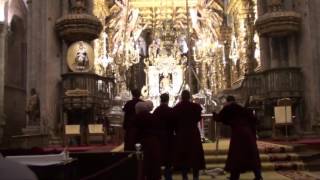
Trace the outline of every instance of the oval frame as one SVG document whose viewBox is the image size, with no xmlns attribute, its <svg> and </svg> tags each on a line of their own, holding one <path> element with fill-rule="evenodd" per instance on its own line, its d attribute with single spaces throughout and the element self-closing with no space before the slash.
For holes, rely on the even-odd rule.
<svg viewBox="0 0 320 180">
<path fill-rule="evenodd" d="M 93 48 L 89 43 L 82 41 L 77 41 L 69 46 L 67 53 L 67 64 L 69 68 L 72 72 L 87 72 L 91 71 L 94 66 L 94 52 Z"/>
</svg>

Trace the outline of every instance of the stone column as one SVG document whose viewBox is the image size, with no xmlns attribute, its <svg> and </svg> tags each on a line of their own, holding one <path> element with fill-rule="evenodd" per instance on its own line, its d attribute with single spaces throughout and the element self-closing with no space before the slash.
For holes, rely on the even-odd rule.
<svg viewBox="0 0 320 180">
<path fill-rule="evenodd" d="M 288 63 L 289 67 L 294 67 L 298 66 L 297 57 L 296 41 L 296 37 L 295 36 L 292 36 L 288 37 L 288 61 L 289 61 Z"/>
<path fill-rule="evenodd" d="M 59 86 L 60 82 L 62 65 L 61 64 L 61 44 L 57 36 L 54 28 L 55 26 L 55 20 L 61 16 L 61 1 L 56 1 L 43 0 L 39 1 L 29 1 L 27 40 L 28 45 L 27 52 L 28 56 L 27 63 L 27 87 L 29 92 L 31 88 L 36 88 L 39 94 L 40 104 L 40 125 L 42 133 L 48 133 L 51 138 L 54 136 L 57 125 L 59 121 L 59 103 L 60 99 Z"/>
<path fill-rule="evenodd" d="M 261 70 L 263 71 L 269 69 L 270 69 L 270 56 L 269 41 L 268 37 L 263 37 L 259 36 L 260 52 Z M 258 17 L 262 16 L 265 13 L 262 0 L 258 0 L 257 3 L 257 9 Z"/>
<path fill-rule="evenodd" d="M 262 72 L 264 70 L 270 69 L 270 65 L 271 61 L 270 57 L 269 40 L 267 37 L 261 37 L 259 38 L 260 44 L 260 54 L 261 68 Z"/>
<path fill-rule="evenodd" d="M 40 41 L 41 43 L 41 37 L 43 37 L 42 32 L 42 27 L 38 24 L 42 24 L 40 11 L 41 7 L 40 7 L 39 3 L 35 3 L 38 1 L 33 1 L 29 0 L 27 1 L 29 10 L 28 12 L 27 19 L 27 80 L 26 87 L 28 96 L 30 93 L 30 89 L 35 88 L 39 93 L 39 82 L 37 78 L 38 77 L 39 78 L 40 77 L 39 70 L 40 72 L 40 68 L 39 66 L 41 62 L 40 60 L 42 55 L 41 46 Z"/>
<path fill-rule="evenodd" d="M 272 45 L 276 43 L 274 43 L 275 39 L 276 38 L 268 38 L 269 42 L 268 41 L 268 45 L 270 49 L 270 68 L 276 68 L 280 65 L 278 65 L 279 61 L 277 58 L 278 57 L 277 52 L 278 50 L 279 52 L 279 49 L 275 49 L 274 45 Z"/>
<path fill-rule="evenodd" d="M 6 52 L 5 54 L 6 48 L 6 37 L 7 31 L 6 26 L 4 22 L 0 22 L 0 144 L 2 143 L 3 131 L 3 127 L 5 124 L 4 104 L 4 80 L 5 62 L 5 58 Z"/>
</svg>

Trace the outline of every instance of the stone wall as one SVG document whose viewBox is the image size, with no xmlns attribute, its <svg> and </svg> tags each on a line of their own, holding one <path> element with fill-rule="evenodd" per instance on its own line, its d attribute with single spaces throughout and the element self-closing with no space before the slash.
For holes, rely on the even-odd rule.
<svg viewBox="0 0 320 180">
<path fill-rule="evenodd" d="M 27 9 L 23 1 L 18 0 L 16 1 L 8 1 L 7 5 L 6 18 L 6 22 L 8 29 L 5 38 L 6 40 L 4 72 L 4 92 L 4 112 L 6 116 L 6 123 L 4 131 L 5 140 L 9 140 L 12 135 L 21 134 L 21 128 L 25 126 L 25 109 L 26 87 L 26 30 L 27 18 L 26 20 Z"/>
</svg>

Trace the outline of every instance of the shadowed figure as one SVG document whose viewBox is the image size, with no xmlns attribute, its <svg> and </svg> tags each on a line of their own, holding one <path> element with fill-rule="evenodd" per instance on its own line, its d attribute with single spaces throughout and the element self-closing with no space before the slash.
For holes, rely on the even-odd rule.
<svg viewBox="0 0 320 180">
<path fill-rule="evenodd" d="M 191 96 L 189 91 L 183 90 L 181 96 L 181 101 L 173 108 L 174 116 L 176 122 L 176 126 L 175 130 L 176 134 L 176 140 L 174 156 L 174 160 L 173 162 L 174 166 L 182 170 L 183 180 L 187 180 L 188 178 L 187 173 L 189 169 L 193 169 L 193 180 L 199 180 L 199 169 L 205 169 L 205 164 L 203 147 L 201 142 L 201 138 L 198 126 L 198 123 L 201 119 L 201 113 L 202 109 L 200 105 L 190 101 Z"/>
<path fill-rule="evenodd" d="M 166 94 L 161 94 L 160 99 L 160 106 L 159 106 L 155 109 L 153 114 L 159 119 L 160 128 L 161 132 L 162 132 L 160 136 L 161 154 L 161 165 L 165 167 L 164 174 L 165 180 L 172 180 L 172 170 L 171 170 L 173 154 L 173 141 L 175 137 L 174 134 L 174 127 L 175 125 L 173 115 L 173 109 L 168 106 L 169 100 L 169 94 L 165 93 Z"/>
<path fill-rule="evenodd" d="M 124 118 L 123 127 L 125 131 L 124 140 L 124 150 L 127 151 L 135 151 L 135 144 L 137 140 L 136 139 L 137 130 L 135 126 L 134 125 L 134 121 L 136 114 L 135 110 L 135 106 L 138 102 L 142 101 L 140 98 L 141 95 L 139 90 L 135 89 L 131 91 L 133 98 L 125 104 L 123 109 L 124 113 Z"/>
<path fill-rule="evenodd" d="M 144 156 L 143 165 L 145 180 L 161 180 L 161 174 L 160 163 L 161 159 L 160 152 L 160 144 L 159 140 L 162 132 L 161 131 L 159 121 L 154 115 L 150 113 L 153 109 L 153 105 L 152 101 L 147 101 L 143 102 L 138 102 L 135 107 L 137 115 L 134 121 L 137 128 L 137 142 L 141 143 Z"/>
<path fill-rule="evenodd" d="M 230 144 L 229 148 L 227 162 L 226 160 L 225 170 L 231 173 L 230 180 L 238 180 L 241 173 L 248 171 L 253 171 L 255 175 L 255 180 L 259 180 L 262 179 L 261 172 L 261 163 L 257 146 L 256 141 L 256 126 L 257 120 L 253 114 L 250 110 L 241 106 L 235 102 L 235 98 L 232 96 L 227 96 L 227 101 L 225 105 L 219 114 L 213 113 L 213 119 L 222 122 L 231 127 L 231 135 Z"/>
</svg>

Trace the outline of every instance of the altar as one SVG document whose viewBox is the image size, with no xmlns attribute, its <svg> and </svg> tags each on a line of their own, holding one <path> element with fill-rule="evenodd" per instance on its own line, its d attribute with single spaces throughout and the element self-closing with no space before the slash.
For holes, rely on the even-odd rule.
<svg viewBox="0 0 320 180">
<path fill-rule="evenodd" d="M 171 106 L 175 104 L 183 85 L 183 81 L 184 73 L 183 66 L 179 64 L 179 60 L 175 59 L 173 56 L 167 55 L 160 55 L 152 60 L 148 60 L 150 61 L 145 63 L 147 65 L 145 70 L 146 74 L 146 84 L 144 87 L 145 91 L 143 94 L 149 99 L 153 101 L 155 107 L 160 104 L 160 95 L 164 93 L 168 93 L 170 97 L 169 106 Z"/>
</svg>

